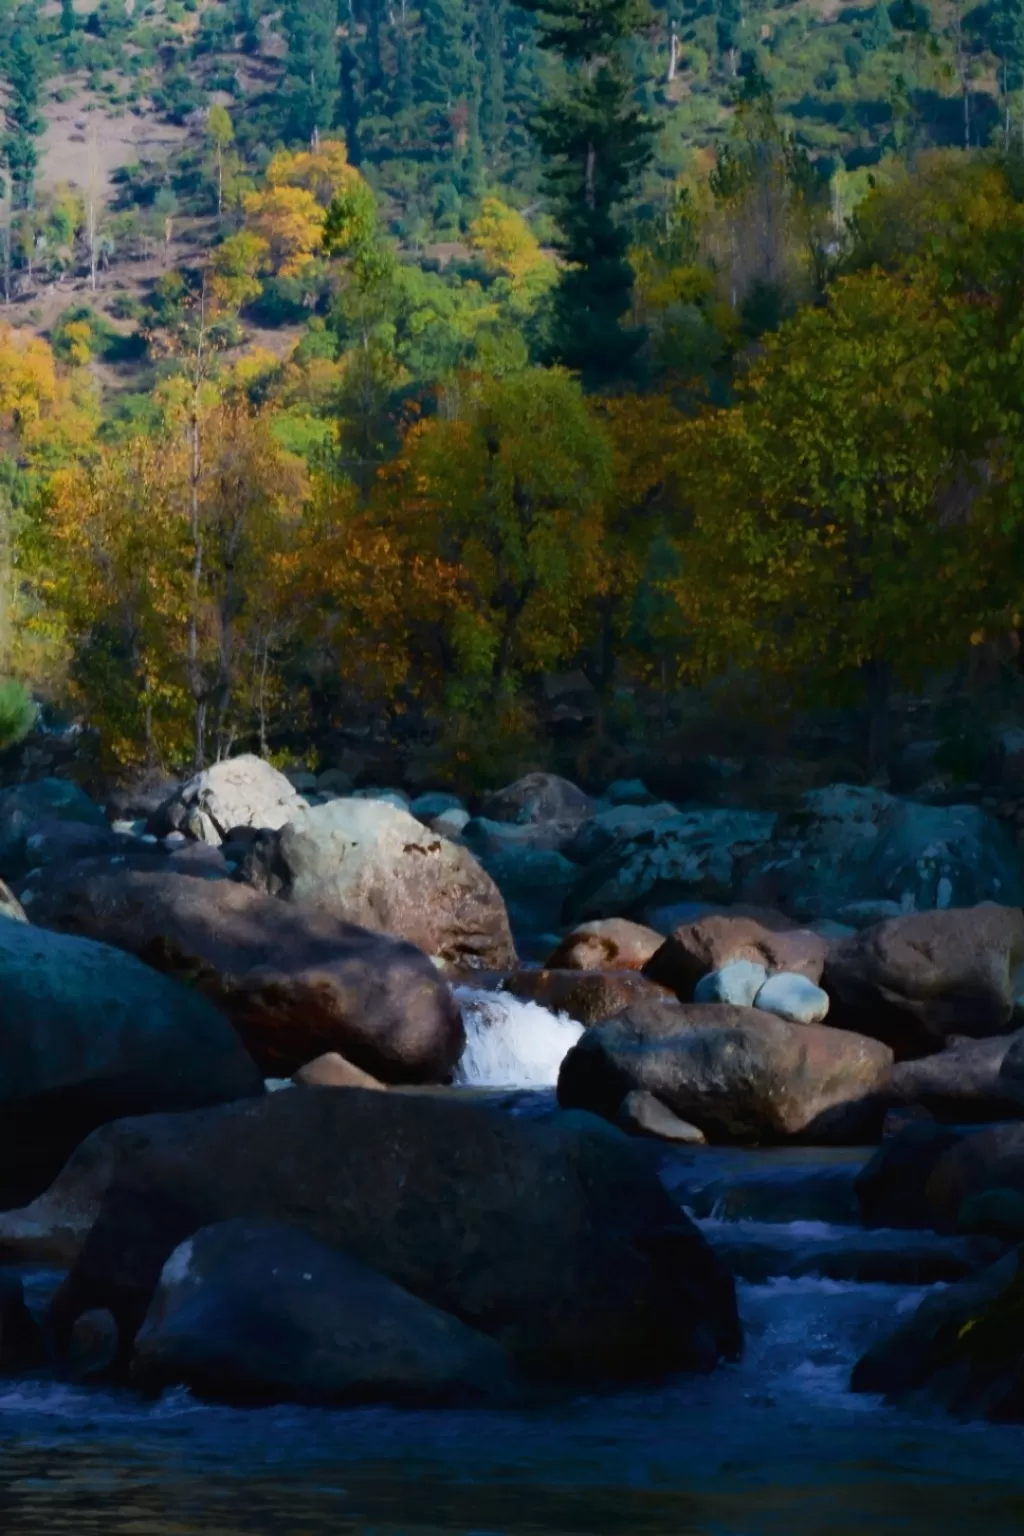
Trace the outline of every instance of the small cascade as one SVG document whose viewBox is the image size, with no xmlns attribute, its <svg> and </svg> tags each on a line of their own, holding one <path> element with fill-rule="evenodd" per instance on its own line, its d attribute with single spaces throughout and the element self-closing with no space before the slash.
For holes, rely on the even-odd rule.
<svg viewBox="0 0 1024 1536">
<path fill-rule="evenodd" d="M 456 1082 L 466 1086 L 541 1089 L 555 1086 L 561 1062 L 583 1033 L 583 1026 L 562 1013 L 555 1013 L 534 1002 L 522 1000 L 506 993 L 484 991 L 467 986 L 456 988 L 455 995 L 463 1011 L 467 1045 L 456 1072 Z"/>
</svg>

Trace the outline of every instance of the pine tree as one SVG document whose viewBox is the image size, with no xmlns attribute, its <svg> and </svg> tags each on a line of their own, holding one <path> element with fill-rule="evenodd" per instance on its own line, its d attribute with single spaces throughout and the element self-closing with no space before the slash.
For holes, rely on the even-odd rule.
<svg viewBox="0 0 1024 1536">
<path fill-rule="evenodd" d="M 65 38 L 69 37 L 76 31 L 78 24 L 74 9 L 73 0 L 61 0 L 61 32 Z"/>
<path fill-rule="evenodd" d="M 480 121 L 481 136 L 488 153 L 492 158 L 503 150 L 507 128 L 507 108 L 505 92 L 505 66 L 502 49 L 504 33 L 505 7 L 501 0 L 491 0 L 481 9 L 480 26 L 483 71 L 481 84 Z"/>
<path fill-rule="evenodd" d="M 644 333 L 622 325 L 631 302 L 633 272 L 627 257 L 629 240 L 619 212 L 651 156 L 654 127 L 633 102 L 634 83 L 623 61 L 624 46 L 651 19 L 645 0 L 525 0 L 525 8 L 538 13 L 542 45 L 562 55 L 568 76 L 561 94 L 537 113 L 534 130 L 548 162 L 545 175 L 561 230 L 560 248 L 567 264 L 554 295 L 551 340 L 553 357 L 579 373 L 590 388 L 623 379 L 633 373 Z"/>
<path fill-rule="evenodd" d="M 336 40 L 337 20 L 336 0 L 290 0 L 284 11 L 284 25 L 288 41 L 286 88 L 291 102 L 291 129 L 294 137 L 308 141 L 318 134 L 326 134 L 335 125 L 338 108 L 340 76 L 340 59 Z"/>
<path fill-rule="evenodd" d="M 895 35 L 895 29 L 892 22 L 886 0 L 878 0 L 863 34 L 863 45 L 869 51 L 884 51 L 892 47 Z"/>
</svg>

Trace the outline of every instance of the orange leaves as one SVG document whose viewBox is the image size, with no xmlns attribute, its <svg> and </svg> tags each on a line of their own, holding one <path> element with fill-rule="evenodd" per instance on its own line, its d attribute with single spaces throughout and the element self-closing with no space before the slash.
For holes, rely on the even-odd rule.
<svg viewBox="0 0 1024 1536">
<path fill-rule="evenodd" d="M 58 399 L 58 389 L 56 367 L 52 351 L 46 342 L 27 331 L 16 330 L 7 323 L 0 323 L 0 412 L 11 424 L 20 425 L 35 420 Z"/>
<path fill-rule="evenodd" d="M 343 143 L 324 139 L 315 150 L 292 153 L 283 150 L 274 156 L 267 168 L 264 191 L 250 193 L 244 200 L 248 236 L 265 242 L 263 259 L 276 274 L 286 277 L 299 276 L 312 265 L 320 253 L 326 209 L 340 193 L 361 181 L 358 171 L 349 164 Z"/>
</svg>

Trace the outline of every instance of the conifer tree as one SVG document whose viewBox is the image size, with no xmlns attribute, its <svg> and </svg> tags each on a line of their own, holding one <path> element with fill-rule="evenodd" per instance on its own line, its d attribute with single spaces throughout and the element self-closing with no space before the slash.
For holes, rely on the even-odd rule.
<svg viewBox="0 0 1024 1536">
<path fill-rule="evenodd" d="M 338 107 L 340 76 L 340 60 L 336 37 L 337 25 L 336 0 L 289 0 L 284 13 L 284 24 L 288 39 L 287 90 L 291 100 L 291 128 L 295 137 L 309 141 L 317 134 L 326 135 L 335 124 Z"/>
<path fill-rule="evenodd" d="M 631 302 L 633 274 L 627 255 L 629 240 L 620 212 L 638 177 L 651 158 L 654 126 L 634 103 L 634 83 L 623 58 L 626 45 L 651 19 L 646 0 L 524 0 L 524 7 L 538 14 L 542 45 L 561 54 L 567 70 L 563 91 L 536 114 L 535 133 L 548 160 L 546 180 L 561 229 L 561 251 L 567 264 L 554 295 L 551 346 L 554 358 L 580 374 L 591 388 L 628 377 L 634 370 L 643 332 L 622 324 Z"/>
</svg>

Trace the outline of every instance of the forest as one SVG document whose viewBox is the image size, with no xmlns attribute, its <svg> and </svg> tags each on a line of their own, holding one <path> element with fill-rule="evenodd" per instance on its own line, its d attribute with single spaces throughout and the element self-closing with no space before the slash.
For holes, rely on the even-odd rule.
<svg viewBox="0 0 1024 1536">
<path fill-rule="evenodd" d="M 659 699 L 663 732 L 677 690 L 744 683 L 774 710 L 824 703 L 866 710 L 868 770 L 885 762 L 889 697 L 983 651 L 1018 666 L 1024 555 L 1024 5 L 1006 0 L 973 9 L 903 0 L 887 5 L 596 0 L 361 0 L 21 4 L 0 2 L 0 71 L 5 81 L 0 318 L 1 728 L 11 740 L 34 718 L 28 695 L 96 732 L 108 768 L 187 767 L 243 750 L 316 765 L 320 744 L 347 722 L 429 739 L 440 779 L 481 785 L 538 759 L 544 679 L 574 670 L 594 693 L 598 741 L 644 734 L 638 698 Z M 107 164 L 104 133 L 121 123 L 163 125 L 162 149 Z M 56 113 L 68 104 L 74 179 L 47 177 Z"/>
</svg>

